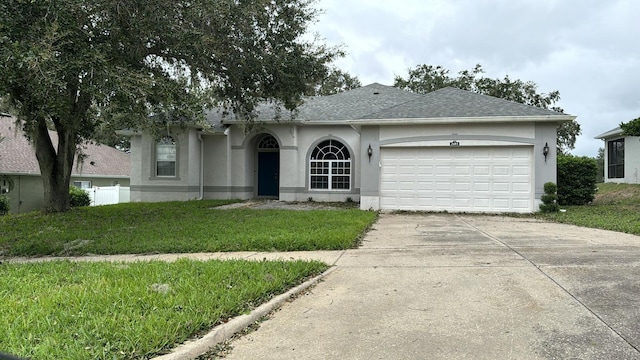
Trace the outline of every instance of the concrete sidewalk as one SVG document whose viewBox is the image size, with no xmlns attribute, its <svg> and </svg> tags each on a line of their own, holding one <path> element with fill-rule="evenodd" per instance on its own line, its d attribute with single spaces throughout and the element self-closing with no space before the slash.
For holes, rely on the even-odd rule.
<svg viewBox="0 0 640 360">
<path fill-rule="evenodd" d="M 640 237 L 611 232 L 516 218 L 479 216 L 383 214 L 358 250 L 348 250 L 337 259 L 335 270 L 311 291 L 286 304 L 257 330 L 232 342 L 228 359 L 594 359 L 640 359 L 640 296 Z"/>
<path fill-rule="evenodd" d="M 96 262 L 106 261 L 119 262 L 144 261 L 152 261 L 156 260 L 169 262 L 184 258 L 198 260 L 230 260 L 234 259 L 262 261 L 263 260 L 316 260 L 324 262 L 330 265 L 335 265 L 338 260 L 345 252 L 345 250 L 337 251 L 309 251 L 287 252 L 255 252 L 251 251 L 239 252 L 194 253 L 178 254 L 132 254 L 110 255 L 101 255 L 74 257 L 35 257 L 31 258 L 27 257 L 13 257 L 4 259 L 1 261 L 21 263 L 35 262 L 56 261 L 62 260 Z"/>
</svg>

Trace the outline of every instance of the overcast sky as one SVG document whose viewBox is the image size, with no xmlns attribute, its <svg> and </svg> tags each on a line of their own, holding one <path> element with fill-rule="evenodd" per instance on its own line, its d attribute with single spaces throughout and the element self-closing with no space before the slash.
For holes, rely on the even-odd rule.
<svg viewBox="0 0 640 360">
<path fill-rule="evenodd" d="M 409 69 L 421 64 L 441 65 L 456 75 L 458 71 L 482 65 L 488 77 L 501 78 L 507 75 L 514 79 L 536 82 L 539 92 L 560 91 L 561 99 L 557 105 L 576 117 L 583 129 L 577 142 L 574 154 L 594 157 L 603 143 L 594 137 L 640 115 L 640 0 L 357 0 L 319 0 L 317 6 L 325 11 L 312 28 L 330 45 L 343 45 L 348 55 L 337 62 L 339 68 L 359 77 L 363 85 L 375 82 L 391 86 L 395 75 L 406 77 Z"/>
</svg>

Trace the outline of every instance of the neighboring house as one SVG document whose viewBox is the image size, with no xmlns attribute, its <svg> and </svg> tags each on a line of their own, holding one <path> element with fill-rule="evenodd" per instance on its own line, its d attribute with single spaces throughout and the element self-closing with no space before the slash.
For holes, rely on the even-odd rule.
<svg viewBox="0 0 640 360">
<path fill-rule="evenodd" d="M 618 127 L 595 137 L 595 139 L 599 139 L 604 140 L 604 181 L 618 183 L 631 183 L 640 184 L 640 137 L 636 136 L 623 136 L 622 128 Z"/>
<path fill-rule="evenodd" d="M 43 208 L 43 184 L 38 163 L 35 154 L 35 150 L 25 137 L 20 128 L 16 126 L 15 118 L 5 116 L 0 118 L 0 136 L 4 138 L 0 143 L 0 174 L 10 176 L 14 184 L 13 188 L 9 191 L 7 183 L 0 183 L 0 192 L 5 192 L 10 200 L 10 207 L 11 213 L 21 213 Z M 81 163 L 75 162 L 71 177 L 71 183 L 79 187 L 86 188 L 97 186 L 110 186 L 118 184 L 125 186 L 129 186 L 130 163 L 128 154 L 106 145 L 87 144 L 82 146 L 83 159 Z M 57 134 L 51 130 L 50 134 L 55 146 L 57 143 Z"/>
<path fill-rule="evenodd" d="M 212 127 L 207 129 L 195 127 L 170 131 L 160 139 L 146 133 L 122 132 L 132 137 L 131 201 L 187 200 L 191 199 L 270 198 L 286 201 L 359 201 L 362 209 L 480 212 L 533 212 L 538 210 L 544 182 L 556 182 L 556 135 L 558 125 L 576 117 L 453 88 L 446 88 L 427 94 L 417 94 L 378 84 L 371 85 L 329 96 L 308 98 L 292 117 L 286 110 L 275 111 L 273 107 L 261 106 L 258 118 L 258 126 L 248 133 L 243 132 L 243 122 L 215 111 L 207 115 Z"/>
</svg>

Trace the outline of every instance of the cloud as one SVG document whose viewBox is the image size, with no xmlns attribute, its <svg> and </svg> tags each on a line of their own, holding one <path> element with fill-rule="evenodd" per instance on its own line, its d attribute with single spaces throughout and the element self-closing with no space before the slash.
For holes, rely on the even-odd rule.
<svg viewBox="0 0 640 360">
<path fill-rule="evenodd" d="M 559 104 L 569 113 L 576 115 L 584 130 L 573 153 L 594 156 L 602 143 L 592 137 L 617 126 L 622 121 L 627 121 L 640 116 L 640 93 L 637 89 L 640 82 L 640 47 L 636 46 L 638 29 L 636 16 L 640 13 L 640 2 L 633 0 L 598 1 L 592 0 L 475 0 L 426 1 L 322 0 L 317 5 L 325 10 L 314 29 L 332 45 L 344 44 L 349 55 L 336 63 L 339 67 L 360 78 L 364 84 L 375 82 L 391 85 L 395 75 L 406 76 L 407 70 L 421 64 L 441 65 L 455 73 L 481 63 L 490 77 L 510 77 L 537 83 L 541 92 L 559 90 L 562 98 Z"/>
</svg>

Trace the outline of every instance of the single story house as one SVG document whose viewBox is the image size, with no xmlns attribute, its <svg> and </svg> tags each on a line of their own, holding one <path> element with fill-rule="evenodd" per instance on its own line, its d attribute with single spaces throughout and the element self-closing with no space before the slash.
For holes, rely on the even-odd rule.
<svg viewBox="0 0 640 360">
<path fill-rule="evenodd" d="M 556 182 L 556 129 L 562 122 L 573 120 L 574 116 L 449 87 L 426 94 L 417 94 L 376 83 L 334 95 L 309 98 L 292 114 L 268 105 L 260 106 L 255 126 L 246 132 L 243 121 L 218 111 L 207 114 L 211 127 L 192 127 L 170 130 L 160 139 L 146 133 L 126 132 L 131 138 L 131 201 L 154 201 L 198 199 L 269 198 L 285 201 L 359 201 L 361 209 L 473 212 L 514 212 L 525 213 L 537 211 L 545 182 Z"/>
<path fill-rule="evenodd" d="M 43 208 L 43 184 L 38 163 L 35 155 L 35 151 L 19 126 L 16 126 L 16 119 L 6 115 L 0 117 L 0 146 L 0 174 L 11 178 L 13 182 L 13 188 L 9 189 L 8 182 L 0 180 L 0 193 L 7 195 L 10 201 L 10 213 L 23 213 Z M 71 177 L 72 184 L 82 188 L 89 188 L 99 186 L 111 186 L 116 185 L 129 186 L 130 165 L 129 154 L 108 146 L 89 143 L 82 146 L 83 158 L 82 162 L 75 161 Z M 57 144 L 57 133 L 50 130 L 50 135 L 54 144 Z"/>
<path fill-rule="evenodd" d="M 640 184 L 640 137 L 636 136 L 623 136 L 622 128 L 618 127 L 594 137 L 604 141 L 604 181 L 616 183 L 629 183 Z"/>
</svg>

